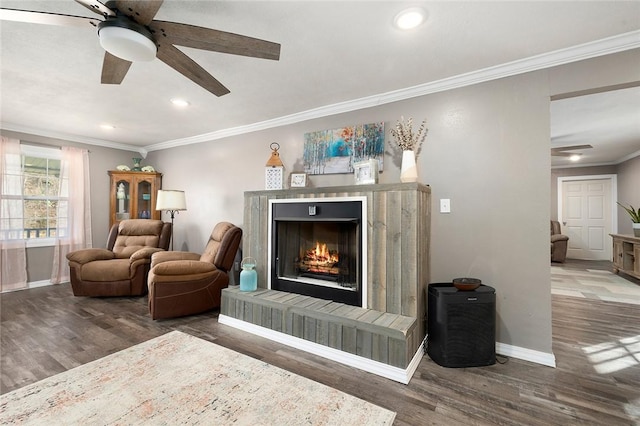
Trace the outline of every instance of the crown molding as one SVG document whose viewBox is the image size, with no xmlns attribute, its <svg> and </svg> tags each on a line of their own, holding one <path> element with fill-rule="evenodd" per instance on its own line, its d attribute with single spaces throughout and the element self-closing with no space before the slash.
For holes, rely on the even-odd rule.
<svg viewBox="0 0 640 426">
<path fill-rule="evenodd" d="M 530 72 L 633 49 L 640 47 L 640 30 L 634 31 L 566 48 L 455 76 L 419 85 L 308 110 L 273 119 L 184 138 L 167 141 L 145 146 L 148 152 L 197 143 L 206 142 L 243 134 L 297 123 L 309 120 L 353 111 L 445 91 Z"/>
<path fill-rule="evenodd" d="M 640 156 L 640 150 L 638 150 L 619 159 L 616 164 L 620 164 L 627 161 L 639 156 Z"/>
<path fill-rule="evenodd" d="M 111 141 L 93 138 L 67 133 L 48 130 L 32 127 L 18 125 L 10 123 L 0 122 L 0 130 L 4 130 L 57 139 L 91 145 L 104 147 L 108 148 L 135 152 L 139 152 L 145 159 L 148 152 L 144 147 L 124 144 Z"/>
<path fill-rule="evenodd" d="M 86 144 L 140 153 L 145 159 L 148 152 L 199 143 L 212 141 L 253 132 L 297 123 L 309 120 L 358 110 L 454 89 L 539 70 L 583 60 L 634 49 L 640 47 L 640 29 L 610 37 L 542 54 L 423 84 L 312 109 L 268 120 L 179 139 L 165 141 L 143 147 L 42 129 L 0 122 L 0 129 L 30 134 Z M 638 154 L 631 154 L 631 159 Z"/>
</svg>

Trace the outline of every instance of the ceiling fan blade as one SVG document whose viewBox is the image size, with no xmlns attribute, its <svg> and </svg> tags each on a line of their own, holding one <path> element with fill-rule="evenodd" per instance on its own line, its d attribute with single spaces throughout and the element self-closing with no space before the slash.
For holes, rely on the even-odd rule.
<svg viewBox="0 0 640 426">
<path fill-rule="evenodd" d="M 566 157 L 570 157 L 574 155 L 582 155 L 580 154 L 576 154 L 564 152 L 559 152 L 551 151 L 551 156 Z"/>
<path fill-rule="evenodd" d="M 81 16 L 68 15 L 45 12 L 32 11 L 0 8 L 0 20 L 4 20 L 31 23 L 64 26 L 87 27 L 91 26 L 96 27 L 100 21 L 99 19 L 83 17 Z"/>
<path fill-rule="evenodd" d="M 115 12 L 105 5 L 99 1 L 95 0 L 75 0 L 75 1 L 93 12 L 103 16 L 116 16 Z"/>
<path fill-rule="evenodd" d="M 212 76 L 203 68 L 174 46 L 168 43 L 162 43 L 158 49 L 157 58 L 164 62 L 171 67 L 203 88 L 217 96 L 222 96 L 230 92 L 228 89 Z"/>
<path fill-rule="evenodd" d="M 148 25 L 153 19 L 163 3 L 163 0 L 116 0 L 116 6 L 119 11 L 142 25 Z"/>
<path fill-rule="evenodd" d="M 584 145 L 577 145 L 561 147 L 554 147 L 550 149 L 553 151 L 564 151 L 577 150 L 594 148 L 590 145 L 586 144 Z"/>
<path fill-rule="evenodd" d="M 105 52 L 103 63 L 101 78 L 101 84 L 120 84 L 131 66 L 132 62 L 124 60 L 113 55 L 108 52 Z"/>
<path fill-rule="evenodd" d="M 236 34 L 207 28 L 172 22 L 154 20 L 149 25 L 157 42 L 162 44 L 164 39 L 171 44 L 211 51 L 266 59 L 279 60 L 281 44 Z"/>
</svg>

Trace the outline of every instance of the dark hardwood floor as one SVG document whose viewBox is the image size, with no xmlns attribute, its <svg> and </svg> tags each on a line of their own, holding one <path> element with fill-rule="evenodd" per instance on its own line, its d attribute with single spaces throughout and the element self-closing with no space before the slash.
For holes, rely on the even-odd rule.
<svg viewBox="0 0 640 426">
<path fill-rule="evenodd" d="M 1 394 L 174 330 L 179 330 L 216 343 L 325 384 L 397 412 L 396 425 L 586 425 L 640 425 L 640 324 L 638 306 L 558 296 L 553 296 L 553 335 L 557 369 L 515 359 L 487 367 L 457 369 L 440 367 L 427 356 L 423 358 L 411 382 L 404 385 L 330 361 L 218 324 L 216 312 L 173 320 L 153 321 L 149 316 L 145 298 L 81 298 L 73 296 L 69 284 L 1 294 Z"/>
</svg>

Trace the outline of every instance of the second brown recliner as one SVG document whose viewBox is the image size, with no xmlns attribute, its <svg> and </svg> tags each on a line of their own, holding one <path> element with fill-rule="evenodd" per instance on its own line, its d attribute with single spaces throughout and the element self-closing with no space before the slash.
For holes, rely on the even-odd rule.
<svg viewBox="0 0 640 426">
<path fill-rule="evenodd" d="M 172 234 L 172 224 L 150 219 L 128 219 L 113 225 L 109 233 L 106 248 L 90 248 L 74 251 L 67 254 L 71 275 L 70 280 L 74 296 L 140 296 L 147 293 L 147 279 L 152 253 L 167 250 Z"/>
<path fill-rule="evenodd" d="M 558 221 L 551 220 L 550 228 L 551 240 L 550 248 L 551 250 L 551 262 L 557 262 L 564 263 L 567 257 L 568 243 L 569 237 L 561 233 L 561 227 Z"/>
<path fill-rule="evenodd" d="M 228 271 L 232 269 L 234 260 L 239 247 L 242 235 L 242 230 L 229 222 L 222 222 L 216 225 L 202 254 L 187 252 L 166 252 L 156 253 L 152 256 L 151 267 L 148 278 L 149 302 L 149 308 L 152 319 L 171 318 L 201 313 L 216 308 L 220 306 L 222 288 L 228 287 L 229 279 Z"/>
</svg>

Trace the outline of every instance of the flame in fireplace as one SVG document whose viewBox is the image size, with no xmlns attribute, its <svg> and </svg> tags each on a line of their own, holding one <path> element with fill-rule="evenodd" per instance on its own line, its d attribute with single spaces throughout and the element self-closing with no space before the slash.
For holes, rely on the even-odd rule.
<svg viewBox="0 0 640 426">
<path fill-rule="evenodd" d="M 334 251 L 330 251 L 325 243 L 316 242 L 316 246 L 315 249 L 311 249 L 306 252 L 305 259 L 310 261 L 319 262 L 316 264 L 334 264 L 338 262 L 339 258 L 338 252 Z"/>
<path fill-rule="evenodd" d="M 339 270 L 333 266 L 339 262 L 339 253 L 336 251 L 328 248 L 326 243 L 316 242 L 316 246 L 305 251 L 303 259 L 300 263 L 301 269 L 311 272 L 316 272 L 332 274 L 337 274 Z"/>
</svg>

